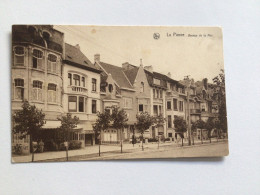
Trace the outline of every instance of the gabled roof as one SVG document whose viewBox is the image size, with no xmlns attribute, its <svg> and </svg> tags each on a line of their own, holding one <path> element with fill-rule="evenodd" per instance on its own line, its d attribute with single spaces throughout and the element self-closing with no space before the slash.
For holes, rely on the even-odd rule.
<svg viewBox="0 0 260 195">
<path fill-rule="evenodd" d="M 117 66 L 102 62 L 99 62 L 99 63 L 104 69 L 107 73 L 111 74 L 113 78 L 120 87 L 127 88 L 133 89 L 131 88 L 133 88 L 129 81 L 128 81 L 127 77 L 122 68 Z"/>
<path fill-rule="evenodd" d="M 157 72 L 153 72 L 155 71 L 151 72 L 149 71 L 144 69 L 144 70 L 146 74 L 147 79 L 150 86 L 154 87 L 155 86 L 165 88 L 167 88 L 167 81 L 169 80 L 169 76 L 168 78 L 167 76 Z M 160 83 L 160 86 L 155 85 L 153 82 L 153 78 L 159 79 L 163 82 Z"/>
<path fill-rule="evenodd" d="M 101 72 L 101 70 L 93 65 L 89 59 L 75 46 L 73 46 L 67 43 L 65 43 L 65 59 L 64 61 L 69 64 L 73 66 L 74 66 L 85 69 L 99 73 Z"/>
<path fill-rule="evenodd" d="M 136 78 L 137 74 L 139 68 L 135 66 L 131 65 L 132 68 L 128 70 L 123 70 L 125 74 L 131 83 L 133 85 Z"/>
</svg>

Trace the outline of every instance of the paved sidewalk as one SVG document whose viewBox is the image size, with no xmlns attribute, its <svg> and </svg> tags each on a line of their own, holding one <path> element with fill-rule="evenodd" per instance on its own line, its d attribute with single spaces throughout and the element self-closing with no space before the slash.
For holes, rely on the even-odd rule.
<svg viewBox="0 0 260 195">
<path fill-rule="evenodd" d="M 55 151 L 53 152 L 35 153 L 34 157 L 34 161 L 40 161 L 52 159 L 65 158 L 66 156 L 66 151 Z M 99 150 L 99 145 L 94 145 L 96 146 L 86 146 L 85 148 L 77 150 L 69 150 L 68 153 L 69 157 L 76 156 L 92 154 L 98 154 Z M 101 153 L 107 152 L 120 151 L 121 149 L 120 145 L 101 145 Z M 13 163 L 22 162 L 31 162 L 32 158 L 32 157 L 31 153 L 30 155 L 22 156 L 16 156 L 12 157 L 12 161 Z M 133 146 L 132 144 L 124 143 L 123 146 L 123 151 L 126 150 L 142 150 L 142 148 L 141 143 L 138 143 Z M 157 148 L 158 146 L 158 142 L 154 142 L 152 143 L 144 144 L 144 149 L 151 148 Z M 172 145 L 173 146 L 177 146 L 177 144 L 173 142 L 168 142 L 170 143 L 160 143 L 160 146 L 168 146 Z"/>
<path fill-rule="evenodd" d="M 35 153 L 34 157 L 34 161 L 42 161 L 54 159 L 66 158 L 66 151 L 55 151 L 53 152 Z M 82 149 L 76 150 L 69 150 L 68 153 L 69 157 L 81 156 L 86 155 L 91 155 L 98 154 L 99 150 L 99 145 L 94 145 L 96 146 L 88 146 Z M 121 149 L 120 144 L 118 145 L 101 145 L 101 154 L 105 155 L 105 153 L 113 152 L 117 152 L 118 153 Z M 132 152 L 141 151 L 142 149 L 141 143 L 136 143 L 133 148 L 133 145 L 128 143 L 124 143 L 123 146 L 123 152 L 127 150 L 128 152 Z M 22 156 L 14 156 L 12 157 L 12 161 L 13 163 L 22 162 L 31 162 L 32 157 L 31 153 L 30 155 Z M 194 143 L 195 145 L 188 146 L 188 144 L 187 140 L 184 140 L 183 145 L 185 147 L 195 147 L 197 146 L 210 144 L 210 140 L 204 140 L 202 145 L 200 140 L 195 140 Z M 163 147 L 172 146 L 176 148 L 181 147 L 182 143 L 179 139 L 178 142 L 170 142 L 160 143 L 160 148 Z M 144 148 L 145 150 L 149 149 L 150 150 L 157 149 L 158 147 L 158 142 L 154 142 L 150 143 L 144 144 Z M 222 139 L 217 141 L 217 139 L 213 138 L 215 139 L 212 139 L 211 143 L 223 142 L 224 140 Z"/>
</svg>

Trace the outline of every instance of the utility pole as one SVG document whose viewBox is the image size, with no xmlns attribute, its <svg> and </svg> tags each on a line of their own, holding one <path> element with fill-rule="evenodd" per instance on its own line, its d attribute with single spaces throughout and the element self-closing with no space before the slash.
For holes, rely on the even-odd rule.
<svg viewBox="0 0 260 195">
<path fill-rule="evenodd" d="M 183 79 L 187 81 L 186 85 L 187 93 L 187 107 L 188 113 L 187 111 L 188 117 L 188 144 L 191 145 L 191 126 L 190 111 L 190 104 L 189 106 L 190 102 L 189 103 L 190 95 L 190 88 L 191 82 L 189 78 L 190 75 L 186 75 L 188 76 L 184 76 L 186 77 Z"/>
</svg>

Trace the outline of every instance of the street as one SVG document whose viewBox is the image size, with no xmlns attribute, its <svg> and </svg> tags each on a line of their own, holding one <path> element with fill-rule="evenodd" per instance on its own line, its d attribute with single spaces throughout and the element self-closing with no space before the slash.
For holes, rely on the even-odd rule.
<svg viewBox="0 0 260 195">
<path fill-rule="evenodd" d="M 119 159 L 137 159 L 158 158 L 174 158 L 179 157 L 177 158 L 184 157 L 215 157 L 219 156 L 228 155 L 228 143 L 219 143 L 217 144 L 213 144 L 201 145 L 193 147 L 167 147 L 163 149 L 159 150 L 148 151 L 144 151 L 132 153 L 128 153 L 120 155 L 109 156 L 98 158 L 94 158 L 90 160 L 98 160 Z"/>
<path fill-rule="evenodd" d="M 225 142 L 211 143 L 212 144 L 207 143 L 193 146 L 184 146 L 184 147 L 173 145 L 169 145 L 161 146 L 159 150 L 157 147 L 146 148 L 142 152 L 141 148 L 131 149 L 125 149 L 122 154 L 119 150 L 102 152 L 100 158 L 97 153 L 92 154 L 80 155 L 70 156 L 68 161 L 76 161 L 97 160 L 101 160 L 134 159 L 139 159 L 156 158 L 160 159 L 163 158 L 167 158 L 198 157 L 213 157 L 224 156 L 228 155 L 228 142 L 224 141 Z M 37 161 L 39 162 L 49 162 L 66 161 L 66 158 L 57 158 L 42 160 Z"/>
</svg>

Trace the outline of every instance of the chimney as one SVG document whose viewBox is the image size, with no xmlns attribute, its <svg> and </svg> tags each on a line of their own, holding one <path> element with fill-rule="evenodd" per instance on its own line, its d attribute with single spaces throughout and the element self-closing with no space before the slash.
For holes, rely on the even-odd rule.
<svg viewBox="0 0 260 195">
<path fill-rule="evenodd" d="M 80 48 L 79 44 L 76 44 L 75 47 L 80 50 Z"/>
<path fill-rule="evenodd" d="M 143 67 L 142 59 L 140 59 L 140 67 Z"/>
<path fill-rule="evenodd" d="M 208 79 L 206 78 L 204 78 L 203 81 L 204 86 L 207 91 L 208 88 Z"/>
<path fill-rule="evenodd" d="M 100 62 L 100 54 L 95 54 L 94 57 L 94 62 Z"/>
<path fill-rule="evenodd" d="M 122 68 L 125 70 L 129 70 L 130 68 L 130 67 L 128 62 L 126 62 L 122 64 Z"/>
<path fill-rule="evenodd" d="M 171 73 L 169 71 L 167 75 L 170 79 L 171 77 Z"/>
<path fill-rule="evenodd" d="M 150 64 L 150 66 L 145 66 L 144 69 L 152 73 L 153 73 L 153 68 Z"/>
</svg>

